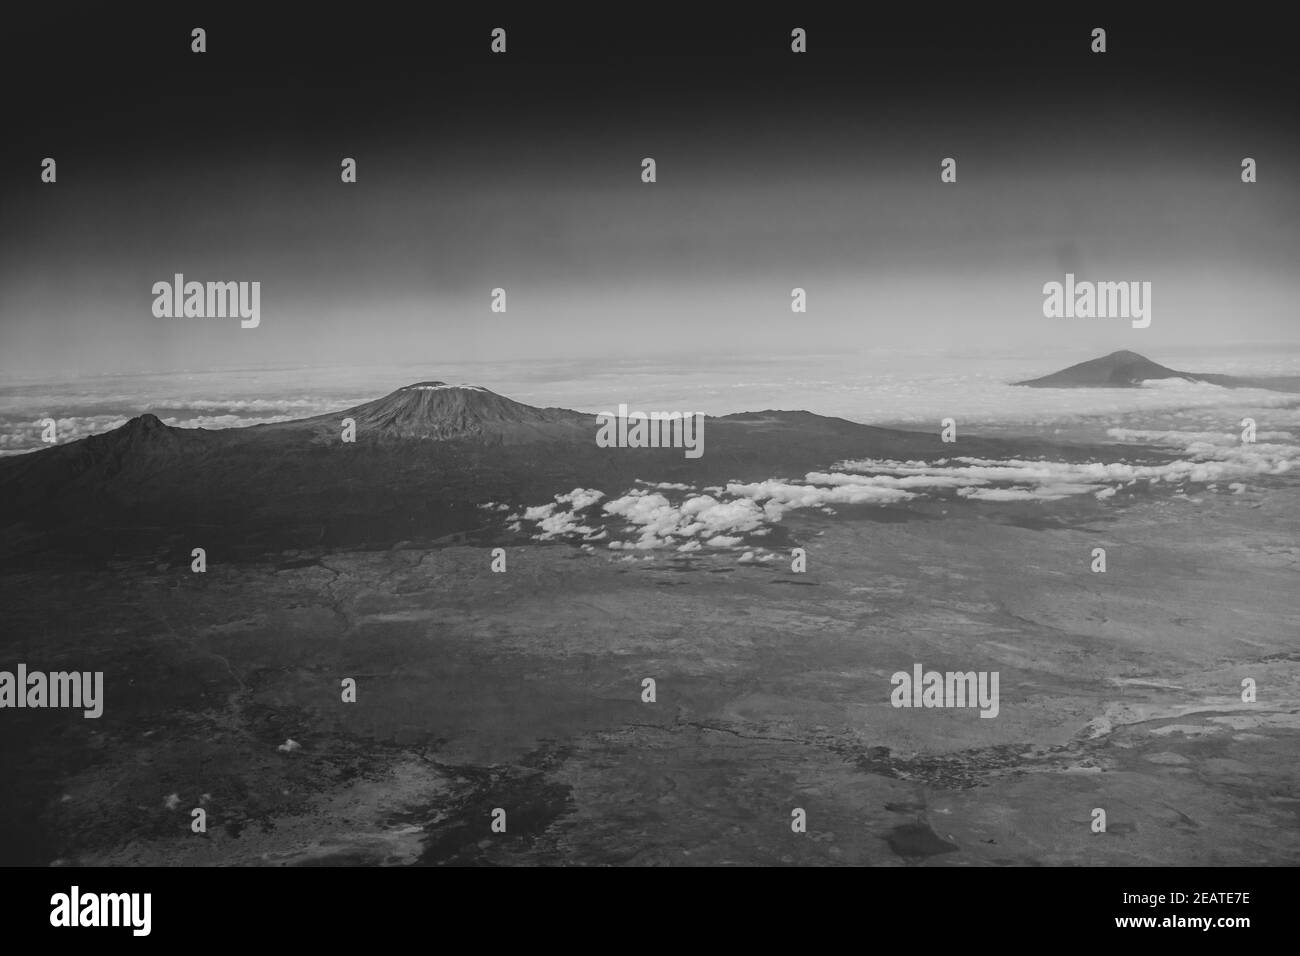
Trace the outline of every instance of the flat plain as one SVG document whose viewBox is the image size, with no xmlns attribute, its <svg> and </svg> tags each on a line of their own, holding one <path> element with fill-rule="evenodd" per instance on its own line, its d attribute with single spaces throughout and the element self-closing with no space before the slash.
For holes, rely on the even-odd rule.
<svg viewBox="0 0 1300 956">
<path fill-rule="evenodd" d="M 95 721 L 67 711 L 12 710 L 4 716 L 1 839 L 6 863 L 119 865 L 506 864 L 1248 865 L 1300 863 L 1299 489 L 1285 476 L 1259 479 L 1238 495 L 1221 489 L 1045 503 L 946 502 L 790 513 L 782 530 L 809 555 L 806 573 L 792 573 L 789 558 L 739 564 L 735 551 L 631 554 L 505 539 L 434 543 L 398 542 L 386 549 L 306 549 L 213 565 L 202 575 L 165 553 L 56 572 L 8 567 L 2 579 L 8 621 L 0 652 L 31 667 L 105 670 L 106 713 Z M 983 720 L 975 709 L 894 709 L 889 675 L 917 663 L 938 670 L 999 671 L 1000 714 Z M 507 572 L 492 573 L 489 545 L 506 547 Z M 1107 573 L 1089 571 L 1093 547 L 1107 548 Z M 341 680 L 357 680 L 357 702 L 341 701 Z M 807 833 L 791 832 L 793 809 L 807 811 Z M 206 811 L 207 833 L 191 832 L 192 809 Z M 1241 701 L 1242 679 L 1256 681 L 1258 701 Z M 506 833 L 491 832 L 493 809 L 506 810 Z M 1106 810 L 1107 832 L 1092 832 L 1093 809 Z M 656 702 L 641 701 L 644 678 L 656 680 Z"/>
</svg>

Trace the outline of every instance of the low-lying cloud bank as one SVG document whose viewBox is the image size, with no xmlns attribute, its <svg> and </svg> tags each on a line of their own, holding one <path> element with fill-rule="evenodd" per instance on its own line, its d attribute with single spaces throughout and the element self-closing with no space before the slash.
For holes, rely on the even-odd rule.
<svg viewBox="0 0 1300 956">
<path fill-rule="evenodd" d="M 46 430 L 45 419 L 0 422 L 0 456 L 20 454 L 51 446 L 41 439 Z M 55 422 L 56 444 L 62 444 L 113 430 L 130 420 L 120 415 L 83 415 L 51 419 Z M 219 415 L 201 415 L 192 417 L 160 416 L 160 420 L 169 426 L 183 428 L 224 429 L 293 420 L 297 415 L 288 414 L 260 417 L 252 417 L 232 413 Z"/>
<path fill-rule="evenodd" d="M 539 541 L 570 540 L 590 549 L 596 541 L 613 550 L 670 550 L 687 553 L 708 548 L 752 548 L 790 511 L 810 508 L 833 514 L 835 506 L 888 505 L 917 500 L 967 500 L 987 502 L 1046 502 L 1089 494 L 1102 501 L 1136 488 L 1201 486 L 1234 494 L 1244 491 L 1246 479 L 1287 474 L 1300 465 L 1300 453 L 1289 432 L 1259 432 L 1255 443 L 1244 443 L 1232 433 L 1155 431 L 1114 428 L 1108 434 L 1118 442 L 1170 446 L 1180 454 L 1155 464 L 1127 462 L 1076 462 L 958 457 L 931 462 L 870 459 L 841 461 L 828 472 L 809 472 L 800 479 L 777 479 L 697 489 L 686 484 L 640 482 L 620 496 L 609 499 L 598 489 L 577 488 L 546 503 L 507 515 L 508 528 Z M 487 510 L 505 510 L 505 505 L 489 504 Z"/>
<path fill-rule="evenodd" d="M 5 395 L 0 389 L 0 456 L 19 454 L 49 447 L 42 439 L 46 417 L 56 420 L 57 443 L 62 444 L 115 429 L 139 414 L 152 413 L 170 427 L 224 429 L 287 421 L 347 408 L 357 402 L 334 397 L 308 396 L 285 396 L 273 398 L 182 399 L 163 394 L 143 401 L 140 395 L 82 393 L 72 392 L 43 394 L 39 399 L 25 394 Z"/>
</svg>

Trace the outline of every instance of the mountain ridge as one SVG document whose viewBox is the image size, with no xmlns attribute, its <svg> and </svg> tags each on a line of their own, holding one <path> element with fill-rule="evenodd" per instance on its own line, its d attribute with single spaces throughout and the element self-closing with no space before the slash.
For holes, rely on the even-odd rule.
<svg viewBox="0 0 1300 956">
<path fill-rule="evenodd" d="M 596 414 L 526 405 L 482 388 L 429 381 L 412 383 L 371 402 L 308 419 L 211 430 L 168 426 L 149 412 L 113 430 L 0 460 L 0 564 L 18 565 L 52 553 L 90 565 L 124 555 L 188 554 L 195 545 L 234 560 L 304 548 L 392 547 L 398 541 L 492 534 L 481 506 L 493 503 L 532 504 L 582 487 L 614 493 L 642 479 L 710 486 L 763 481 L 827 469 L 843 459 L 937 460 L 953 453 L 938 433 L 883 428 L 805 411 L 769 410 L 706 418 L 702 456 L 688 459 L 682 447 L 600 447 Z M 1101 451 L 1040 438 L 1008 439 L 967 436 L 961 444 L 965 454 L 985 458 L 1050 456 L 1067 460 L 1095 460 Z M 356 441 L 344 441 L 348 417 L 356 422 Z"/>
</svg>

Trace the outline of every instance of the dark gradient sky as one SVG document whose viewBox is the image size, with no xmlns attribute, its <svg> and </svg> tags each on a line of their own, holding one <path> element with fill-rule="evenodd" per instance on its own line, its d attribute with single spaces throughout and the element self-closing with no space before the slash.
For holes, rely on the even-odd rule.
<svg viewBox="0 0 1300 956">
<path fill-rule="evenodd" d="M 413 14 L 369 4 L 353 14 L 312 11 L 292 17 L 77 6 L 13 19 L 2 41 L 7 103 L 0 172 L 0 371 L 174 369 L 238 365 L 461 360 L 698 352 L 702 354 L 1020 345 L 1042 353 L 1300 342 L 1293 275 L 1300 246 L 1300 155 L 1295 58 L 1283 25 L 1253 13 L 1248 24 L 1106 13 L 950 15 L 922 6 L 907 20 L 840 10 L 714 15 L 689 7 L 624 7 L 587 19 L 576 13 Z M 1153 324 L 1139 331 L 1123 320 L 1043 318 L 1041 286 L 1069 271 L 1083 278 L 1153 282 Z M 189 279 L 261 281 L 261 328 L 243 331 L 236 320 L 154 318 L 151 285 L 179 271 Z M 508 28 L 509 53 L 488 53 L 491 27 Z M 789 53 L 789 29 L 809 30 L 809 54 Z M 1109 53 L 1088 51 L 1091 27 L 1108 27 Z M 207 27 L 209 53 L 189 53 L 191 27 Z M 809 314 L 790 314 L 791 287 L 808 289 Z M 1239 182 L 1241 157 L 1258 160 L 1260 183 Z M 358 159 L 359 183 L 338 182 L 342 157 Z M 957 158 L 958 183 L 940 184 L 939 160 Z M 42 157 L 58 159 L 58 183 L 39 183 Z M 507 288 L 509 312 L 488 311 L 492 287 Z M 641 157 L 657 159 L 658 183 L 640 183 Z"/>
</svg>

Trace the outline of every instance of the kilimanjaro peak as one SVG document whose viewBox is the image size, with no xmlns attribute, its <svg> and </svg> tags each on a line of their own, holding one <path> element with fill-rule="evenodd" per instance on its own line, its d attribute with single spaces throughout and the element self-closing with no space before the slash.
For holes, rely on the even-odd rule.
<svg viewBox="0 0 1300 956">
<path fill-rule="evenodd" d="M 541 408 L 515 401 L 476 384 L 450 384 L 436 379 L 403 386 L 385 396 L 333 415 L 316 417 L 312 422 L 354 420 L 359 440 L 400 440 L 404 439 L 467 440 L 493 444 L 513 444 L 578 437 L 580 433 L 589 437 L 591 418 L 567 409 Z"/>
</svg>

